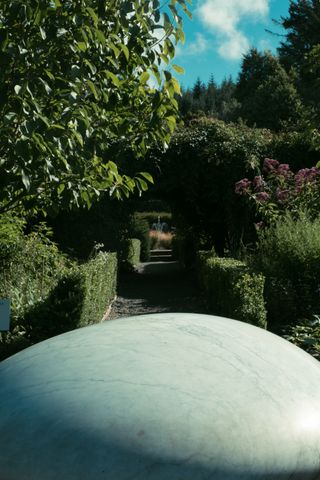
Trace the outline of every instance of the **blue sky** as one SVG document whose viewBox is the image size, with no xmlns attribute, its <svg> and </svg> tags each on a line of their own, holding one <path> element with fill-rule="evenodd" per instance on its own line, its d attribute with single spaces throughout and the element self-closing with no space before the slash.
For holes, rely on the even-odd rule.
<svg viewBox="0 0 320 480">
<path fill-rule="evenodd" d="M 185 68 L 185 74 L 177 76 L 183 87 L 192 87 L 198 76 L 206 84 L 212 73 L 217 83 L 221 83 L 222 79 L 231 75 L 235 81 L 240 68 L 242 56 L 250 47 L 255 47 L 259 50 L 270 50 L 275 53 L 279 42 L 279 37 L 269 34 L 264 30 L 269 29 L 275 32 L 283 33 L 282 29 L 276 26 L 272 21 L 288 14 L 289 0 L 194 0 L 191 9 L 194 18 L 190 21 L 185 15 L 184 30 L 186 37 L 186 43 L 178 45 L 175 59 L 175 63 Z"/>
</svg>

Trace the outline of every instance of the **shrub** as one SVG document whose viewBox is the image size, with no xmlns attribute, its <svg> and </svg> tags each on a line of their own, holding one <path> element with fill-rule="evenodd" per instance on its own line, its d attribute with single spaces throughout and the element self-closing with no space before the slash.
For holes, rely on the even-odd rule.
<svg viewBox="0 0 320 480">
<path fill-rule="evenodd" d="M 26 334 L 25 317 L 45 300 L 58 283 L 60 278 L 68 272 L 72 264 L 70 260 L 59 251 L 57 247 L 47 236 L 51 233 L 44 224 L 40 224 L 35 230 L 27 235 L 24 235 L 25 220 L 9 215 L 2 215 L 0 225 L 0 298 L 9 298 L 11 305 L 10 331 L 0 333 L 0 358 L 4 358 L 28 346 L 32 343 Z"/>
<path fill-rule="evenodd" d="M 245 178 L 237 182 L 235 186 L 235 193 L 247 197 L 253 201 L 265 224 L 272 224 L 279 216 L 284 214 L 289 211 L 294 215 L 298 215 L 301 210 L 308 211 L 309 215 L 313 218 L 317 217 L 319 213 L 320 197 L 320 169 L 315 167 L 301 169 L 294 174 L 289 165 L 281 163 L 274 159 L 265 158 L 263 166 L 263 171 L 264 175 L 256 175 L 252 181 Z"/>
<path fill-rule="evenodd" d="M 29 311 L 23 320 L 27 338 L 33 343 L 46 339 L 73 329 L 100 322 L 103 318 L 116 293 L 117 271 L 117 259 L 115 253 L 99 252 L 96 256 L 84 264 L 74 267 L 62 277 L 44 301 Z"/>
<path fill-rule="evenodd" d="M 302 213 L 296 219 L 288 212 L 271 227 L 260 233 L 260 239 L 257 251 L 252 260 L 254 264 L 266 277 L 266 298 L 269 322 L 272 326 L 283 324 L 296 324 L 300 319 L 309 317 L 320 312 L 320 219 L 311 220 L 307 215 Z"/>
<path fill-rule="evenodd" d="M 166 152 L 153 151 L 151 161 L 155 159 L 159 167 L 154 173 L 156 192 L 170 204 L 175 224 L 180 235 L 188 238 L 188 250 L 195 252 L 202 248 L 211 248 L 212 243 L 221 257 L 228 251 L 233 255 L 242 244 L 254 243 L 257 239 L 254 227 L 255 216 L 249 203 L 234 193 L 234 183 L 241 178 L 252 178 L 259 175 L 264 157 L 275 157 L 282 163 L 288 163 L 291 169 L 296 171 L 302 168 L 314 166 L 320 159 L 320 150 L 315 147 L 313 136 L 319 138 L 319 133 L 314 131 L 309 134 L 293 132 L 284 132 L 276 134 L 264 129 L 249 128 L 242 124 L 225 124 L 223 121 L 211 120 L 192 121 L 189 125 L 177 129 Z"/>
<path fill-rule="evenodd" d="M 2 218 L 2 233 L 0 237 L 0 273 L 1 277 L 0 290 L 0 297 L 11 299 L 11 323 L 12 329 L 18 327 L 27 311 L 45 298 L 61 276 L 70 268 L 71 261 L 59 251 L 57 247 L 47 236 L 51 233 L 44 224 L 40 224 L 34 231 L 27 235 L 23 235 L 23 221 L 11 217 L 7 224 L 9 228 L 5 229 L 6 218 Z"/>
<path fill-rule="evenodd" d="M 150 250 L 151 244 L 149 234 L 149 224 L 147 220 L 138 214 L 136 212 L 130 219 L 128 225 L 127 234 L 129 238 L 135 238 L 140 240 L 140 257 L 141 261 L 145 262 L 149 261 L 150 257 Z"/>
<path fill-rule="evenodd" d="M 120 266 L 123 270 L 127 271 L 131 271 L 139 264 L 140 260 L 141 244 L 140 240 L 135 238 L 131 238 L 126 240 L 125 244 L 125 248 L 123 251 L 123 255 L 121 259 L 121 263 Z"/>
<path fill-rule="evenodd" d="M 100 253 L 85 264 L 79 265 L 71 261 L 59 251 L 57 247 L 48 237 L 49 232 L 45 225 L 41 224 L 34 231 L 27 235 L 23 234 L 24 222 L 19 219 L 9 218 L 2 216 L 0 231 L 0 298 L 11 298 L 11 319 L 10 332 L 0 332 L 0 358 L 4 358 L 34 343 L 75 328 L 99 321 L 115 295 L 117 274 L 117 264 L 116 253 Z"/>
<path fill-rule="evenodd" d="M 320 361 L 320 319 L 318 315 L 315 315 L 313 319 L 307 319 L 294 326 L 290 326 L 283 332 L 283 336 L 292 343 L 299 347 L 303 349 Z"/>
<path fill-rule="evenodd" d="M 232 318 L 264 328 L 266 327 L 266 313 L 263 294 L 264 286 L 264 279 L 263 275 L 255 273 L 243 262 L 230 258 L 221 258 L 206 254 L 200 253 L 198 256 L 198 274 L 204 293 L 210 313 Z"/>
</svg>

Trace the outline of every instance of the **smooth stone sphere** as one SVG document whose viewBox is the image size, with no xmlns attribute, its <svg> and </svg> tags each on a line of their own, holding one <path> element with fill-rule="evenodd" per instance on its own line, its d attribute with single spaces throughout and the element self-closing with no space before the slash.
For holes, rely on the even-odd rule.
<svg viewBox="0 0 320 480">
<path fill-rule="evenodd" d="M 0 480 L 266 480 L 320 480 L 320 365 L 314 358 L 279 337 L 245 323 L 207 315 L 169 313 L 139 316 L 111 321 L 70 332 L 45 341 L 10 358 L 0 364 Z"/>
</svg>

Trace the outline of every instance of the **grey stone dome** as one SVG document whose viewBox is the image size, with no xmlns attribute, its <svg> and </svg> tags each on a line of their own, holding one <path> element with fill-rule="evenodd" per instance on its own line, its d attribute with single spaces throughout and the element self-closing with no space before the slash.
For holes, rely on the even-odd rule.
<svg viewBox="0 0 320 480">
<path fill-rule="evenodd" d="M 73 331 L 45 341 L 10 358 L 0 364 L 0 480 L 268 480 L 320 480 L 320 364 L 313 358 L 284 340 L 261 329 L 237 321 L 206 315 L 168 313 L 125 318 Z"/>
</svg>

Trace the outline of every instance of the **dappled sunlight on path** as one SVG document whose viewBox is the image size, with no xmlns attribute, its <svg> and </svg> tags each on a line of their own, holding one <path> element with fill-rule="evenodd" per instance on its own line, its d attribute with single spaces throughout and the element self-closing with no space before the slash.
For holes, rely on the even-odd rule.
<svg viewBox="0 0 320 480">
<path fill-rule="evenodd" d="M 109 319 L 142 314 L 166 312 L 181 312 L 200 313 L 205 311 L 197 287 L 195 278 L 179 266 L 178 262 L 172 261 L 158 262 L 151 262 L 141 263 L 135 273 L 121 274 L 118 289 L 118 296 L 112 307 Z"/>
</svg>

